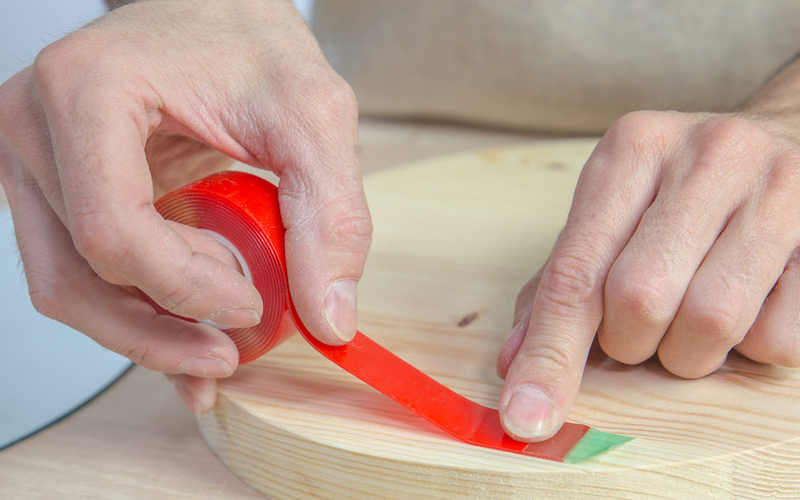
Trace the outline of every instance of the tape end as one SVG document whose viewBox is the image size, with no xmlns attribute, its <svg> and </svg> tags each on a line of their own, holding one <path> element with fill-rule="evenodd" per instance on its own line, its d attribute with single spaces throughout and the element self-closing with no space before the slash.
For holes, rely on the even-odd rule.
<svg viewBox="0 0 800 500">
<path fill-rule="evenodd" d="M 633 437 L 603 432 L 591 427 L 575 445 L 564 458 L 565 463 L 575 464 L 594 457 L 598 455 L 620 446 L 634 439 Z"/>
</svg>

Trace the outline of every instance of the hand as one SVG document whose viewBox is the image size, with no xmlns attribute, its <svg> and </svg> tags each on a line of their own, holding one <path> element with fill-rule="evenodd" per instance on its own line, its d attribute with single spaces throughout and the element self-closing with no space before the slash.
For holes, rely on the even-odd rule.
<svg viewBox="0 0 800 500">
<path fill-rule="evenodd" d="M 505 430 L 521 440 L 541 441 L 555 434 L 564 421 L 578 389 L 587 355 L 595 337 L 607 355 L 625 364 L 638 364 L 657 354 L 665 369 L 684 378 L 702 377 L 718 369 L 732 348 L 758 362 L 800 366 L 800 146 L 790 138 L 792 130 L 765 119 L 721 115 L 668 112 L 636 112 L 621 118 L 602 138 L 582 171 L 566 225 L 543 269 L 524 287 L 517 300 L 513 331 L 500 350 L 498 372 L 506 379 L 499 404 Z"/>
<path fill-rule="evenodd" d="M 301 319 L 320 340 L 332 344 L 343 344 L 355 335 L 356 288 L 371 240 L 371 222 L 361 183 L 357 151 L 357 110 L 352 91 L 327 64 L 303 21 L 287 0 L 150 1 L 125 6 L 45 48 L 33 64 L 0 87 L 0 178 L 8 196 L 32 302 L 40 312 L 80 330 L 104 346 L 148 368 L 170 374 L 188 405 L 199 413 L 211 409 L 215 398 L 214 378 L 231 375 L 239 360 L 234 343 L 221 330 L 156 314 L 138 290 L 177 315 L 243 328 L 258 323 L 262 308 L 261 296 L 242 276 L 230 251 L 199 231 L 161 219 L 152 202 L 167 191 L 226 167 L 232 158 L 278 173 L 281 211 L 285 225 L 289 282 Z"/>
</svg>

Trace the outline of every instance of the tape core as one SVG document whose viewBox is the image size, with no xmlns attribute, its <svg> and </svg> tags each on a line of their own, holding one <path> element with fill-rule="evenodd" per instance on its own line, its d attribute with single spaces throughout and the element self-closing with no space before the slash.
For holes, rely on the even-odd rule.
<svg viewBox="0 0 800 500">
<path fill-rule="evenodd" d="M 227 238 L 216 232 L 208 229 L 202 228 L 201 231 L 207 234 L 230 250 L 237 260 L 242 270 L 244 277 L 253 285 L 253 277 L 249 266 L 240 250 L 229 240 Z"/>
<path fill-rule="evenodd" d="M 207 229 L 201 228 L 200 231 L 204 232 L 230 250 L 233 254 L 242 269 L 242 273 L 249 282 L 254 285 L 253 278 L 250 268 L 240 250 L 229 240 L 217 232 Z M 200 323 L 206 324 L 221 330 L 227 330 L 231 328 L 229 327 L 221 325 L 211 320 L 207 319 L 197 321 Z"/>
</svg>

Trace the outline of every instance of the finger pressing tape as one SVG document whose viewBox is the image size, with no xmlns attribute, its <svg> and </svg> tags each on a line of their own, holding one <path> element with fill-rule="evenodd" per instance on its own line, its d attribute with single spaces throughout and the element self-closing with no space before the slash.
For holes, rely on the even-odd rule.
<svg viewBox="0 0 800 500">
<path fill-rule="evenodd" d="M 284 246 L 284 227 L 281 220 L 276 187 L 262 178 L 242 172 L 226 172 L 210 176 L 166 195 L 155 204 L 163 218 L 209 231 L 220 236 L 236 250 L 250 274 L 253 284 L 263 298 L 264 310 L 261 322 L 255 327 L 225 330 L 238 347 L 241 364 L 254 360 L 281 343 L 297 330 L 321 354 L 374 388 L 462 441 L 479 446 L 559 461 L 563 461 L 590 428 L 586 426 L 567 422 L 553 438 L 539 443 L 523 443 L 510 438 L 502 429 L 498 411 L 473 402 L 442 385 L 382 347 L 360 332 L 345 346 L 329 346 L 317 340 L 303 325 L 292 302 L 288 284 Z M 597 453 L 586 453 L 586 442 L 580 457 L 590 456 Z"/>
</svg>

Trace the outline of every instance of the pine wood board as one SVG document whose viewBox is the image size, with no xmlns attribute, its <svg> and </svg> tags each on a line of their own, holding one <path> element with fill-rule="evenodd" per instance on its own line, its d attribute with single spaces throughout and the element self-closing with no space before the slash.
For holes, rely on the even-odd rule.
<svg viewBox="0 0 800 500">
<path fill-rule="evenodd" d="M 9 448 L 0 451 L 0 498 L 159 498 L 224 499 L 261 498 L 260 494 L 231 473 L 203 441 L 192 414 L 182 403 L 171 384 L 160 374 L 136 366 L 117 383 L 83 408 L 49 428 Z M 369 173 L 431 156 L 518 143 L 535 139 L 528 134 L 468 128 L 451 124 L 404 122 L 361 118 L 359 122 L 361 165 L 364 172 Z M 0 206 L 4 203 L 0 188 Z"/>
<path fill-rule="evenodd" d="M 473 447 L 456 441 L 333 365 L 297 336 L 221 383 L 217 408 L 199 420 L 201 433 L 214 451 L 234 473 L 271 498 L 548 497 L 673 498 L 800 497 L 800 372 L 754 363 L 734 354 L 716 374 L 689 382 L 670 375 L 654 360 L 631 368 L 608 359 L 596 348 L 590 355 L 581 390 L 568 419 L 637 438 L 616 450 L 580 464 L 564 464 Z M 439 381 L 479 403 L 496 406 L 502 382 L 495 373 L 495 352 L 510 328 L 514 299 L 520 287 L 544 262 L 564 222 L 579 171 L 596 141 L 561 139 L 434 158 L 366 176 L 365 185 L 375 225 L 374 243 L 360 287 L 359 322 L 361 331 Z"/>
</svg>

